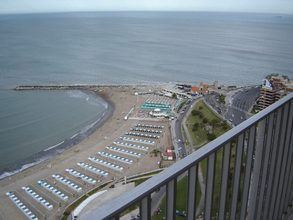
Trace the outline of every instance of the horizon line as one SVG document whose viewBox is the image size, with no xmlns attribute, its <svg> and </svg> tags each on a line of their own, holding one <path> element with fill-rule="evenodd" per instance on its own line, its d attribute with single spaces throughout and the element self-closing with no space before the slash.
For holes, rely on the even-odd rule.
<svg viewBox="0 0 293 220">
<path fill-rule="evenodd" d="M 293 15 L 293 13 L 280 12 L 276 12 L 248 11 L 236 11 L 216 10 L 161 10 L 163 9 L 157 10 L 153 10 L 155 9 L 150 10 L 146 9 L 142 10 L 126 10 L 123 9 L 119 10 L 78 10 L 62 11 L 64 10 L 58 11 L 37 11 L 17 12 L 0 12 L 0 16 L 3 15 L 19 15 L 40 14 L 54 14 L 75 13 L 99 13 L 128 12 L 178 12 L 189 13 L 187 12 L 194 13 L 233 13 L 254 14 L 262 14 L 283 15 Z"/>
</svg>

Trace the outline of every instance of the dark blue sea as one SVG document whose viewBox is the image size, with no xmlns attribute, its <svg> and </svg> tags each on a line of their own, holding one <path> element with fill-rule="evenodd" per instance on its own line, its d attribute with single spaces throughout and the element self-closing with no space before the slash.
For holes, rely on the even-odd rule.
<svg viewBox="0 0 293 220">
<path fill-rule="evenodd" d="M 268 74 L 277 72 L 293 78 L 293 15 L 229 13 L 182 12 L 93 12 L 89 13 L 68 13 L 0 15 L 0 173 L 18 167 L 30 158 L 36 158 L 38 153 L 71 137 L 89 126 L 105 113 L 105 103 L 91 94 L 80 92 L 18 92 L 11 90 L 18 84 L 58 84 L 62 83 L 95 84 L 137 84 L 168 82 L 182 82 L 197 83 L 202 81 L 210 83 L 217 80 L 222 84 L 245 85 L 260 84 L 262 79 Z"/>
</svg>

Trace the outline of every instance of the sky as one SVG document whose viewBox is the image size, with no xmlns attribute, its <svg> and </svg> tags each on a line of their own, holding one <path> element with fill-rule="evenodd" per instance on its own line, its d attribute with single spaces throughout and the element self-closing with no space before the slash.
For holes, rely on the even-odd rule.
<svg viewBox="0 0 293 220">
<path fill-rule="evenodd" d="M 29 13 L 50 12 L 83 11 L 110 11 L 133 10 L 138 10 L 181 11 L 218 11 L 251 12 L 280 13 L 293 14 L 293 0 L 0 0 L 0 13 Z"/>
</svg>

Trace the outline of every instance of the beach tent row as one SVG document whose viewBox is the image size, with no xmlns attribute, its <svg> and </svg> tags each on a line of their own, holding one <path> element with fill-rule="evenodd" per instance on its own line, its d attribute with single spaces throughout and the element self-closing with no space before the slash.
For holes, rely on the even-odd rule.
<svg viewBox="0 0 293 220">
<path fill-rule="evenodd" d="M 143 156 L 139 153 L 132 151 L 131 151 L 121 148 L 114 146 L 109 146 L 105 148 L 107 149 L 121 153 L 129 155 L 136 157 L 140 157 Z"/>
<path fill-rule="evenodd" d="M 171 107 L 171 104 L 169 103 L 155 102 L 151 102 L 148 101 L 144 102 L 144 105 L 154 106 L 161 107 Z"/>
<path fill-rule="evenodd" d="M 170 108 L 162 108 L 152 107 L 146 106 L 142 106 L 141 109 L 147 111 L 152 111 L 157 110 L 158 112 L 158 110 L 162 112 L 166 112 L 169 113 L 170 112 Z"/>
<path fill-rule="evenodd" d="M 64 201 L 66 201 L 70 198 L 69 197 L 59 190 L 53 186 L 49 184 L 49 183 L 44 180 L 40 180 L 36 183 L 38 183 L 38 185 L 44 188 L 48 191 L 50 192 Z"/>
<path fill-rule="evenodd" d="M 28 219 L 33 220 L 38 220 L 37 216 L 29 209 L 27 207 L 13 192 L 7 192 L 6 194 L 10 199 L 22 212 L 23 213 L 25 214 Z"/>
<path fill-rule="evenodd" d="M 165 126 L 158 125 L 144 124 L 140 124 L 140 123 L 135 126 L 137 127 L 149 128 L 158 129 L 163 129 L 164 127 Z"/>
<path fill-rule="evenodd" d="M 145 101 L 148 103 L 153 103 L 160 104 L 171 105 L 171 104 L 168 99 L 170 98 L 163 98 L 163 101 L 161 97 L 160 98 L 149 98 Z"/>
<path fill-rule="evenodd" d="M 126 135 L 138 136 L 138 137 L 153 138 L 158 139 L 161 137 L 157 135 L 155 135 L 147 134 L 135 132 L 127 132 Z"/>
<path fill-rule="evenodd" d="M 116 145 L 124 146 L 124 147 L 136 149 L 141 150 L 148 151 L 149 148 L 141 145 L 138 145 L 130 143 L 125 142 L 115 141 L 116 142 L 112 142 Z"/>
<path fill-rule="evenodd" d="M 97 181 L 94 179 L 85 175 L 86 174 L 83 174 L 71 168 L 67 169 L 65 171 L 73 176 L 74 176 L 81 179 L 82 180 L 90 184 L 95 185 Z"/>
<path fill-rule="evenodd" d="M 99 159 L 95 157 L 89 157 L 88 159 L 93 162 L 110 168 L 118 171 L 122 171 L 123 169 L 123 167 L 119 166 L 109 162 L 105 161 L 101 159 Z"/>
<path fill-rule="evenodd" d="M 53 174 L 52 177 L 61 183 L 67 186 L 77 192 L 81 192 L 82 190 L 82 188 L 68 179 L 58 174 Z"/>
<path fill-rule="evenodd" d="M 21 188 L 30 196 L 39 203 L 46 208 L 46 209 L 51 210 L 53 209 L 53 205 L 51 204 L 45 199 L 29 187 L 27 186 Z"/>
<path fill-rule="evenodd" d="M 155 141 L 149 140 L 140 139 L 128 137 L 120 137 L 120 139 L 127 141 L 136 142 L 145 144 L 154 145 L 155 143 Z"/>
<path fill-rule="evenodd" d="M 101 176 L 107 176 L 109 173 L 103 170 L 101 170 L 95 167 L 90 165 L 90 164 L 82 162 L 78 162 L 80 163 L 77 163 L 77 165 L 91 172 Z"/>
<path fill-rule="evenodd" d="M 132 128 L 129 130 L 134 131 L 145 132 L 150 133 L 154 133 L 159 134 L 163 132 L 160 130 L 147 129 L 141 128 Z"/>
<path fill-rule="evenodd" d="M 133 160 L 123 157 L 116 155 L 106 152 L 105 152 L 101 151 L 103 152 L 98 152 L 98 154 L 104 157 L 108 158 L 122 162 L 129 164 L 132 164 L 133 162 Z"/>
<path fill-rule="evenodd" d="M 141 107 L 141 109 L 146 110 L 151 110 L 151 111 L 155 109 L 160 109 L 162 111 L 170 111 L 171 109 L 171 105 L 166 104 L 158 103 L 145 102 Z"/>
</svg>

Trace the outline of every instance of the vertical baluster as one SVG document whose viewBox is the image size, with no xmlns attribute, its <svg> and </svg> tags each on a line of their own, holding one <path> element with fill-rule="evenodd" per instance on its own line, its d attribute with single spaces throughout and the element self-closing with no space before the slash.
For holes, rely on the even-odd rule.
<svg viewBox="0 0 293 220">
<path fill-rule="evenodd" d="M 258 189 L 260 179 L 263 150 L 264 137 L 265 129 L 265 119 L 264 119 L 258 123 L 257 128 L 256 143 L 255 158 L 251 183 L 251 189 L 248 202 L 248 215 L 247 219 L 251 220 L 255 219 L 255 215 L 258 210 L 257 209 L 258 192 L 259 188 Z"/>
<path fill-rule="evenodd" d="M 291 125 L 290 138 L 289 147 L 290 151 L 288 157 L 287 171 L 285 183 L 284 190 L 285 190 L 284 195 L 284 201 L 283 208 L 283 212 L 285 212 L 288 210 L 289 204 L 289 199 L 290 191 L 293 187 L 293 182 L 292 178 L 293 172 L 292 173 L 293 161 L 293 127 L 292 123 L 293 123 L 291 120 Z M 292 111 L 291 114 L 293 114 Z"/>
<path fill-rule="evenodd" d="M 284 132 L 286 133 L 284 143 L 285 150 L 282 167 L 282 170 L 279 188 L 280 198 L 279 203 L 277 203 L 278 209 L 278 213 L 275 215 L 279 218 L 281 218 L 282 212 L 284 209 L 285 194 L 283 193 L 286 193 L 285 188 L 287 188 L 286 185 L 288 180 L 286 177 L 287 170 L 289 169 L 291 170 L 290 166 L 289 168 L 287 163 L 292 162 L 288 160 L 290 155 L 292 151 L 292 145 L 290 148 L 290 139 L 291 135 L 292 123 L 293 118 L 292 117 L 293 113 L 292 105 L 288 104 L 288 121 L 286 130 Z"/>
<path fill-rule="evenodd" d="M 274 115 L 273 113 L 268 116 L 267 117 L 267 130 L 266 134 L 263 159 L 262 172 L 260 183 L 260 191 L 258 203 L 258 210 L 256 219 L 261 219 L 262 215 L 263 217 L 263 212 L 262 208 L 265 200 L 263 199 L 268 199 L 266 195 L 265 197 L 265 191 L 267 184 L 267 175 L 270 175 L 267 173 L 271 170 L 268 170 L 269 163 L 269 159 L 272 148 L 272 136 L 274 121 Z"/>
<path fill-rule="evenodd" d="M 243 193 L 241 205 L 240 216 L 240 220 L 245 220 L 246 216 L 248 199 L 250 185 L 251 177 L 252 173 L 251 173 L 253 161 L 253 157 L 255 141 L 256 126 L 254 126 L 249 129 L 249 130 L 247 149 L 246 161 L 245 172 L 243 188 Z"/>
<path fill-rule="evenodd" d="M 288 120 L 288 114 L 289 108 L 288 103 L 284 106 L 283 121 L 282 130 L 279 132 L 281 132 L 280 143 L 279 141 L 279 146 L 282 150 L 282 153 L 279 158 L 280 160 L 277 167 L 277 173 L 280 174 L 275 177 L 276 179 L 277 177 L 277 182 L 275 190 L 275 196 L 274 205 L 272 208 L 273 212 L 271 216 L 272 216 L 272 219 L 278 219 L 279 205 L 281 197 L 281 188 L 280 188 L 283 184 L 283 178 L 285 166 L 285 157 L 286 157 L 288 153 L 288 149 L 285 145 L 286 132 Z"/>
<path fill-rule="evenodd" d="M 276 159 L 275 169 L 274 182 L 273 180 L 272 193 L 270 199 L 270 204 L 269 208 L 268 219 L 270 219 L 274 220 L 273 217 L 274 205 L 275 207 L 276 201 L 277 193 L 279 177 L 281 163 L 282 161 L 284 145 L 280 145 L 283 132 L 286 127 L 286 122 L 287 118 L 286 117 L 285 106 L 282 107 L 282 113 L 279 112 L 277 113 L 282 115 L 281 121 L 281 125 L 279 131 L 277 131 L 278 139 L 277 148 L 278 146 L 278 155 Z"/>
<path fill-rule="evenodd" d="M 190 220 L 194 220 L 196 216 L 196 199 L 197 181 L 198 169 L 198 165 L 195 165 L 188 170 L 188 196 L 187 215 L 187 219 Z"/>
<path fill-rule="evenodd" d="M 293 164 L 293 151 L 291 154 L 291 159 L 287 160 L 290 162 L 288 171 L 289 173 L 289 177 L 287 183 L 287 188 L 286 192 L 287 192 L 285 195 L 285 207 L 287 207 L 288 208 L 291 204 L 292 206 L 293 201 L 291 200 L 290 196 L 293 191 L 293 174 L 292 170 Z M 293 128 L 292 126 L 291 132 L 291 136 L 290 147 L 291 145 L 290 149 L 292 150 L 293 142 Z"/>
<path fill-rule="evenodd" d="M 231 147 L 231 143 L 229 143 L 224 146 L 224 147 L 222 163 L 222 168 L 221 187 L 220 199 L 219 216 L 219 220 L 224 220 L 225 218 L 226 201 L 227 195 L 228 180 L 229 174 L 230 161 Z"/>
<path fill-rule="evenodd" d="M 240 182 L 240 178 L 242 162 L 242 158 L 244 143 L 244 133 L 243 133 L 238 136 L 237 146 L 235 147 L 237 148 L 236 153 L 236 157 L 234 169 L 234 174 L 232 195 L 231 212 L 230 219 L 232 220 L 236 219 L 237 209 L 238 198 L 238 194 Z"/>
<path fill-rule="evenodd" d="M 151 219 L 151 196 L 149 195 L 147 196 L 140 201 L 140 219 L 143 220 L 147 220 Z"/>
<path fill-rule="evenodd" d="M 281 128 L 282 124 L 281 121 L 282 117 L 282 113 L 283 109 L 281 108 L 279 108 L 275 113 L 276 121 L 274 127 L 274 131 L 272 136 L 273 138 L 272 148 L 272 152 L 270 162 L 270 174 L 268 179 L 266 196 L 269 198 L 271 198 L 272 195 L 273 185 L 274 187 L 276 169 L 277 159 L 280 152 L 278 144 L 279 142 L 279 135 Z M 268 219 L 269 217 L 269 211 L 270 203 L 273 201 L 270 199 L 266 199 L 263 203 L 264 211 L 263 219 Z"/>
<path fill-rule="evenodd" d="M 208 157 L 207 168 L 207 181 L 205 193 L 205 206 L 204 215 L 204 219 L 211 219 L 212 215 L 212 205 L 213 195 L 214 181 L 215 163 L 215 152 Z"/>
<path fill-rule="evenodd" d="M 167 183 L 167 195 L 166 199 L 167 204 L 166 209 L 166 216 L 168 220 L 175 220 L 176 202 L 176 195 L 177 179 L 175 178 Z"/>
</svg>

